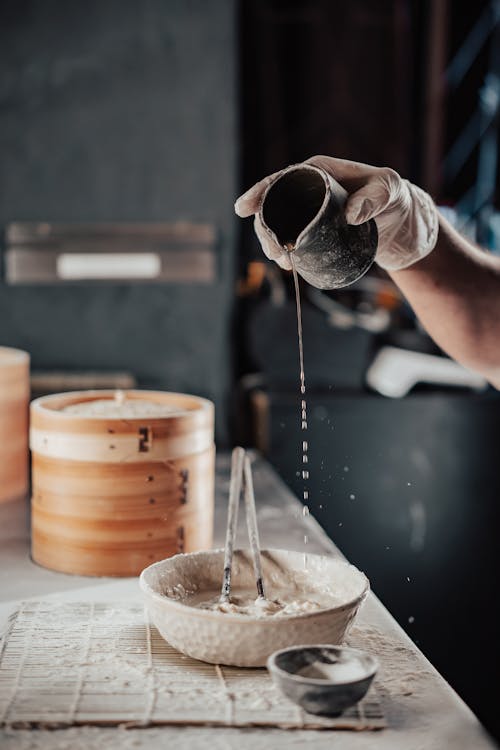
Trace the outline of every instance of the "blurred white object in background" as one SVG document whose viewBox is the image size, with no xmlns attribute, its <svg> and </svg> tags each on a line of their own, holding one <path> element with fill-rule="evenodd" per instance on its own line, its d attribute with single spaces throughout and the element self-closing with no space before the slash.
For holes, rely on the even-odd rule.
<svg viewBox="0 0 500 750">
<path fill-rule="evenodd" d="M 425 384 L 464 387 L 479 391 L 487 387 L 487 382 L 482 376 L 470 371 L 452 360 L 439 356 L 405 350 L 394 347 L 385 347 L 380 349 L 367 371 L 366 378 L 367 383 L 372 389 L 385 396 L 392 398 L 400 398 L 408 394 L 412 388 L 418 384 Z"/>
</svg>

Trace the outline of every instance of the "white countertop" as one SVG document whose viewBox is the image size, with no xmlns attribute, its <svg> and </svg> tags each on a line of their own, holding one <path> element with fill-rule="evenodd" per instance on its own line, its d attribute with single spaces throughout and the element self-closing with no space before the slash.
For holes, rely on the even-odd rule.
<svg viewBox="0 0 500 750">
<path fill-rule="evenodd" d="M 427 750 L 480 750 L 498 747 L 468 708 L 411 641 L 372 593 L 358 618 L 364 633 L 372 634 L 363 647 L 370 651 L 370 644 L 381 662 L 380 681 L 384 691 L 384 709 L 389 728 L 374 732 L 327 731 L 193 727 L 162 727 L 134 729 L 88 727 L 54 730 L 0 730 L 0 744 L 3 750 L 67 749 L 76 750 L 146 748 L 154 750 L 171 746 L 177 750 L 203 748 L 214 750 L 234 748 L 268 748 L 274 750 L 297 747 L 330 748 L 334 745 L 337 750 Z M 136 578 L 119 579 L 79 577 L 52 572 L 33 564 L 29 557 L 28 503 L 13 502 L 0 505 L 0 631 L 21 600 L 42 598 L 53 601 L 100 601 L 141 600 Z M 305 527 L 308 538 L 308 551 L 338 555 L 336 548 L 312 517 L 303 518 L 301 505 L 265 461 L 257 458 L 254 464 L 254 479 L 262 547 L 279 547 L 303 551 Z M 223 546 L 229 474 L 229 457 L 222 454 L 217 463 L 215 534 L 215 546 Z"/>
</svg>

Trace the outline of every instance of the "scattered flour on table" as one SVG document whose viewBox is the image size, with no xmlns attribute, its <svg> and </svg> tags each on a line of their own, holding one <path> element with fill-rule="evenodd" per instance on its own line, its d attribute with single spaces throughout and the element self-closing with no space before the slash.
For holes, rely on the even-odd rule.
<svg viewBox="0 0 500 750">
<path fill-rule="evenodd" d="M 348 639 L 349 645 L 366 651 L 376 657 L 380 663 L 380 668 L 377 678 L 378 683 L 383 685 L 386 692 L 394 696 L 409 696 L 419 691 L 421 686 L 429 678 L 429 671 L 422 667 L 422 662 L 414 651 L 402 645 L 400 641 L 396 641 L 387 637 L 377 628 L 365 625 L 355 625 L 350 631 Z"/>
</svg>

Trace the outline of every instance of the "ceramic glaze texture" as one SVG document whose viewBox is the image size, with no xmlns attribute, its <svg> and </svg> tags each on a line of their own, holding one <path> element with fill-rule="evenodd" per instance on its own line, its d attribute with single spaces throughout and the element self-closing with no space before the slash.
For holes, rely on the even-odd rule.
<svg viewBox="0 0 500 750">
<path fill-rule="evenodd" d="M 268 659 L 267 666 L 273 680 L 286 696 L 309 712 L 316 714 L 337 715 L 363 698 L 369 688 L 379 664 L 371 655 L 356 649 L 318 645 L 309 648 L 295 647 L 275 653 Z"/>
<path fill-rule="evenodd" d="M 263 228 L 274 242 L 281 246 L 292 245 L 297 272 L 310 284 L 320 289 L 333 289 L 348 286 L 363 276 L 373 263 L 377 248 L 377 230 L 375 222 L 371 220 L 360 225 L 348 225 L 345 219 L 344 208 L 349 193 L 329 174 L 314 165 L 300 164 L 291 166 L 276 175 L 264 192 L 259 218 Z"/>
<path fill-rule="evenodd" d="M 164 638 L 182 653 L 203 661 L 243 667 L 262 667 L 272 652 L 292 645 L 322 643 L 338 644 L 342 642 L 370 588 L 367 578 L 353 566 L 333 557 L 308 554 L 305 562 L 304 554 L 279 550 L 265 550 L 261 553 L 267 597 L 272 598 L 274 590 L 290 588 L 291 592 L 300 591 L 313 598 L 316 591 L 323 599 L 328 593 L 331 597 L 331 606 L 312 612 L 280 618 L 261 618 L 200 609 L 186 605 L 182 600 L 198 591 L 212 591 L 221 585 L 223 569 L 223 550 L 178 555 L 150 566 L 141 573 L 140 583 L 152 621 Z M 249 551 L 237 550 L 234 555 L 232 584 L 235 591 L 240 587 L 247 588 L 254 584 L 251 556 Z"/>
</svg>

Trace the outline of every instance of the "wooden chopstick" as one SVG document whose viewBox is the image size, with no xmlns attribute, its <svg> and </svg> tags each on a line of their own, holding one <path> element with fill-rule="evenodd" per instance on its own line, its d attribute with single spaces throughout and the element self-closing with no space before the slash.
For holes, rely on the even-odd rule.
<svg viewBox="0 0 500 750">
<path fill-rule="evenodd" d="M 255 578 L 259 598 L 265 598 L 264 584 L 261 564 L 259 536 L 257 522 L 255 499 L 253 484 L 251 464 L 249 457 L 245 455 L 244 460 L 244 494 L 246 513 L 246 517 L 249 540 L 252 554 Z"/>
<path fill-rule="evenodd" d="M 245 455 L 244 449 L 240 447 L 235 447 L 232 452 L 231 463 L 231 472 L 229 492 L 228 514 L 225 544 L 223 581 L 220 598 L 221 602 L 229 599 L 231 588 L 231 573 L 234 544 L 237 528 L 238 514 L 238 510 L 242 486 L 243 470 Z"/>
</svg>

